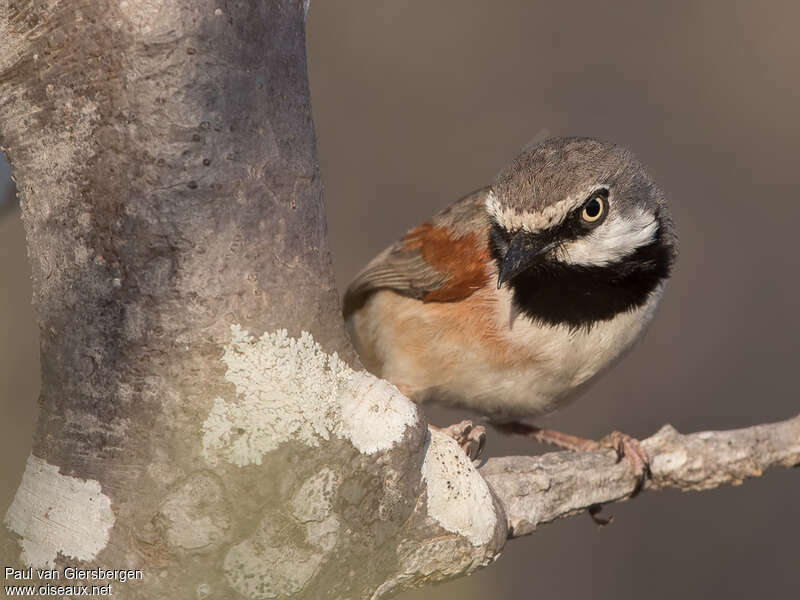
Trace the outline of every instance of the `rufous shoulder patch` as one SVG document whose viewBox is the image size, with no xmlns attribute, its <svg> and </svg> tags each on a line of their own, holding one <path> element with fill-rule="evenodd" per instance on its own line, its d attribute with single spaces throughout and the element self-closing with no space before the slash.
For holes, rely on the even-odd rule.
<svg viewBox="0 0 800 600">
<path fill-rule="evenodd" d="M 486 265 L 491 259 L 486 242 L 482 243 L 477 234 L 471 233 L 458 237 L 454 236 L 450 230 L 444 227 L 438 227 L 429 221 L 407 232 L 401 241 L 405 250 L 417 250 L 425 262 L 448 277 L 442 286 L 429 292 L 423 297 L 423 301 L 452 301 L 466 298 L 485 285 L 487 280 Z"/>
</svg>

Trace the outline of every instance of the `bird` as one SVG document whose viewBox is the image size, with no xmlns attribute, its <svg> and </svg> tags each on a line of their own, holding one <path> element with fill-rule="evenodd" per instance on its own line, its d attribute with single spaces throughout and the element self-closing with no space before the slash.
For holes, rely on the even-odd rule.
<svg viewBox="0 0 800 600">
<path fill-rule="evenodd" d="M 412 400 L 468 409 L 479 413 L 499 429 L 574 450 L 596 450 L 607 446 L 626 456 L 639 479 L 647 475 L 648 459 L 636 439 L 616 431 L 597 442 L 534 426 L 532 421 L 563 406 L 617 362 L 642 335 L 653 317 L 677 258 L 678 240 L 664 194 L 633 154 L 622 146 L 587 137 L 560 137 L 548 139 L 521 152 L 490 184 L 449 205 L 377 255 L 353 280 L 343 297 L 343 312 L 349 336 L 366 369 L 391 383 Z M 473 452 L 482 450 L 486 431 L 466 421 L 445 430 Z"/>
</svg>

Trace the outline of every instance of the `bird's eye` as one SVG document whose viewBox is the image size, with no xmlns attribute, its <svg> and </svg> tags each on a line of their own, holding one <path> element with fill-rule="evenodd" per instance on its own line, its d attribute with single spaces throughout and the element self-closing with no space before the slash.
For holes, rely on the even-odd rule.
<svg viewBox="0 0 800 600">
<path fill-rule="evenodd" d="M 604 218 L 607 212 L 607 193 L 604 189 L 594 193 L 586 200 L 580 213 L 581 220 L 585 226 L 593 227 L 599 225 Z"/>
</svg>

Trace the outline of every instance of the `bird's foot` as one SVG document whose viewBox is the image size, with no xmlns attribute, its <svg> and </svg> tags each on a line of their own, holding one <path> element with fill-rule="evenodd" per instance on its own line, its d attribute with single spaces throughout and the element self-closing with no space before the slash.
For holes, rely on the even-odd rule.
<svg viewBox="0 0 800 600">
<path fill-rule="evenodd" d="M 617 454 L 617 462 L 625 458 L 628 462 L 633 473 L 636 478 L 636 485 L 632 494 L 635 495 L 642 489 L 646 480 L 650 475 L 650 467 L 649 458 L 638 440 L 628 435 L 618 431 L 614 431 L 604 437 L 597 443 L 599 448 L 612 448 Z"/>
<path fill-rule="evenodd" d="M 625 457 L 636 479 L 636 484 L 632 495 L 636 495 L 642 488 L 650 472 L 649 459 L 638 440 L 628 435 L 615 430 L 599 441 L 591 440 L 567 434 L 554 430 L 540 428 L 532 425 L 516 422 L 497 424 L 498 429 L 507 433 L 525 436 L 540 442 L 575 451 L 598 451 L 610 448 L 617 452 L 617 463 Z"/>
<path fill-rule="evenodd" d="M 486 431 L 485 426 L 475 425 L 469 420 L 465 420 L 458 423 L 442 428 L 431 425 L 428 427 L 445 434 L 456 440 L 470 460 L 477 460 L 481 455 L 485 447 L 486 439 Z"/>
</svg>

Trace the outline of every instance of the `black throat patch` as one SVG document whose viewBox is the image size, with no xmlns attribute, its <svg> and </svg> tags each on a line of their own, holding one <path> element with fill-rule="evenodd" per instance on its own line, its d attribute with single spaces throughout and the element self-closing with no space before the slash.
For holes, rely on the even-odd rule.
<svg viewBox="0 0 800 600">
<path fill-rule="evenodd" d="M 564 324 L 574 328 L 590 327 L 596 322 L 610 319 L 623 312 L 642 306 L 659 284 L 669 276 L 675 251 L 663 240 L 660 229 L 653 241 L 618 261 L 605 266 L 584 266 L 565 263 L 549 259 L 542 259 L 510 281 L 515 307 L 521 312 L 531 318 L 551 325 Z M 492 243 L 493 254 L 496 261 L 503 260 Z"/>
</svg>

